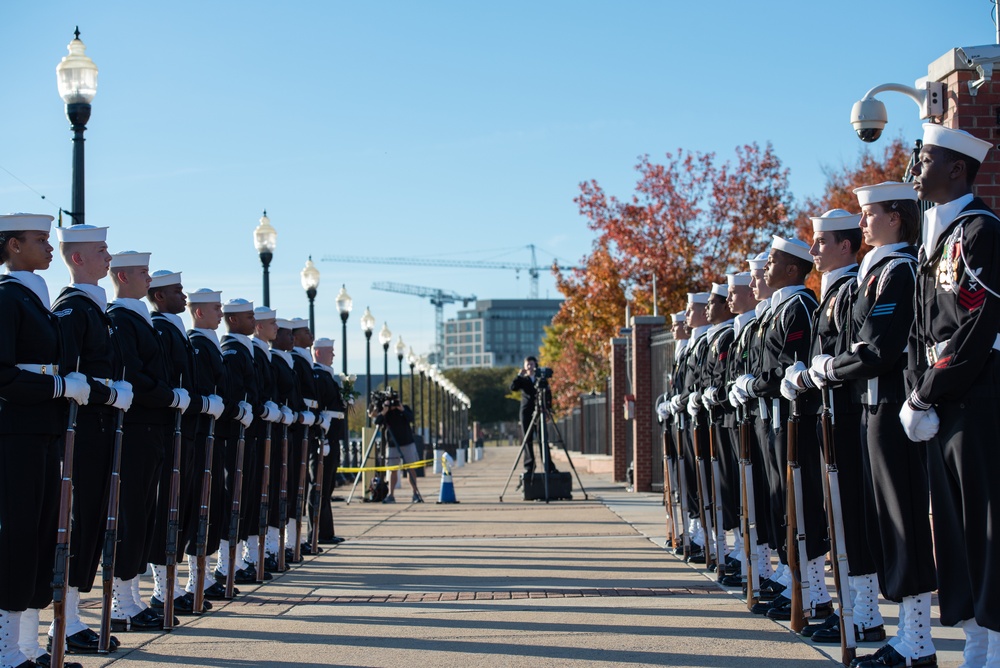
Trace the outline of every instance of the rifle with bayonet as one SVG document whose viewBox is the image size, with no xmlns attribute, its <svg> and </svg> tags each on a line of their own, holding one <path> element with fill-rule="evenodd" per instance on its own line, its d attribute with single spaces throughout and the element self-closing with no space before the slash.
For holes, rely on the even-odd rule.
<svg viewBox="0 0 1000 668">
<path fill-rule="evenodd" d="M 165 557 L 166 579 L 163 602 L 164 610 L 163 630 L 170 631 L 174 626 L 174 592 L 176 580 L 176 562 L 179 525 L 180 477 L 182 438 L 182 419 L 183 411 L 177 407 L 174 423 L 172 459 L 168 501 L 166 544 Z M 179 381 L 178 387 L 183 387 Z"/>
<path fill-rule="evenodd" d="M 707 467 L 705 459 L 702 455 L 700 442 L 701 438 L 701 429 L 697 415 L 693 417 L 692 434 L 693 438 L 694 454 L 697 467 L 697 494 L 699 515 L 704 536 L 705 565 L 710 566 L 713 562 L 712 539 L 713 535 L 710 493 L 708 486 Z"/>
<path fill-rule="evenodd" d="M 747 579 L 747 608 L 752 609 L 759 599 L 760 591 L 760 576 L 757 566 L 758 553 L 755 503 L 752 461 L 750 450 L 750 421 L 748 412 L 745 406 L 740 407 L 739 440 L 741 471 L 741 514 L 743 537 L 744 560 Z"/>
<path fill-rule="evenodd" d="M 787 422 L 786 521 L 786 549 L 788 566 L 791 576 L 791 610 L 790 625 L 792 630 L 797 633 L 805 627 L 805 611 L 808 607 L 807 597 L 809 597 L 807 555 L 805 548 L 805 533 L 801 470 L 798 461 L 798 429 L 799 423 L 798 402 L 792 400 L 790 413 Z M 775 420 L 779 419 L 776 414 Z"/>
<path fill-rule="evenodd" d="M 205 580 L 207 568 L 207 546 L 210 515 L 214 445 L 215 438 L 214 434 L 216 421 L 215 417 L 210 415 L 204 449 L 205 456 L 200 494 L 199 512 L 195 545 L 196 568 L 193 612 L 201 615 L 204 605 Z"/>
<path fill-rule="evenodd" d="M 279 479 L 278 514 L 278 523 L 279 541 L 277 559 L 279 572 L 283 572 L 286 567 L 285 547 L 288 515 L 288 467 L 289 441 L 288 437 L 289 429 L 288 425 L 284 424 L 282 430 Z"/>
<path fill-rule="evenodd" d="M 256 576 L 257 582 L 264 582 L 266 551 L 266 537 L 268 529 L 270 473 L 270 461 L 272 445 L 272 424 L 267 422 L 263 450 L 263 462 L 260 497 L 260 513 L 258 531 L 258 547 Z"/>
<path fill-rule="evenodd" d="M 108 653 L 110 649 L 111 614 L 113 601 L 113 585 L 117 543 L 117 530 L 121 483 L 120 476 L 122 448 L 124 410 L 117 408 L 115 416 L 115 432 L 113 446 L 108 506 L 102 557 L 102 600 L 101 619 L 98 646 L 98 653 Z"/>
<path fill-rule="evenodd" d="M 675 416 L 676 427 L 677 463 L 678 496 L 680 509 L 680 522 L 683 551 L 683 557 L 686 562 L 690 556 L 690 536 L 688 530 L 688 493 L 686 475 L 686 461 L 683 439 L 684 429 L 682 412 L 678 412 Z"/>
<path fill-rule="evenodd" d="M 243 468 L 245 453 L 245 445 L 246 439 L 245 435 L 246 427 L 241 423 L 239 429 L 235 460 L 234 482 L 233 486 L 230 518 L 227 536 L 229 561 L 225 587 L 225 597 L 231 600 L 234 596 L 237 546 L 239 539 L 239 528 L 243 475 Z"/>
<path fill-rule="evenodd" d="M 313 555 L 319 554 L 319 535 L 320 521 L 323 498 L 324 456 L 323 452 L 325 435 L 320 427 L 316 429 L 319 436 L 317 440 L 318 447 L 317 448 L 315 474 L 311 496 L 313 500 L 311 520 L 312 537 L 311 546 Z"/>
<path fill-rule="evenodd" d="M 295 542 L 293 552 L 293 561 L 297 563 L 301 561 L 302 533 L 302 519 L 304 511 L 305 495 L 305 489 L 307 470 L 310 426 L 305 424 L 300 450 L 299 473 L 294 507 L 295 513 Z"/>
<path fill-rule="evenodd" d="M 722 473 L 716 437 L 716 427 L 712 410 L 707 408 L 709 437 L 709 454 L 712 471 L 711 503 L 714 510 L 714 526 L 716 534 L 716 571 L 717 581 L 721 581 L 726 575 L 725 552 L 726 540 L 723 519 Z"/>
<path fill-rule="evenodd" d="M 64 662 L 66 639 L 66 618 L 65 601 L 68 582 L 70 555 L 70 543 L 73 488 L 72 478 L 78 405 L 72 398 L 69 402 L 68 420 L 65 433 L 63 461 L 60 488 L 60 501 L 58 515 L 58 526 L 52 584 L 54 617 L 51 659 L 51 666 L 62 668 Z"/>
</svg>

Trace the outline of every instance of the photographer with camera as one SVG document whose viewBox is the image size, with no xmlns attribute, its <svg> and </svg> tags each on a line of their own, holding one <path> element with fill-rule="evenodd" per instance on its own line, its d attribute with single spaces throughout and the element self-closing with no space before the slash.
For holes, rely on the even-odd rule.
<svg viewBox="0 0 1000 668">
<path fill-rule="evenodd" d="M 408 464 L 418 461 L 418 455 L 412 428 L 413 414 L 409 406 L 402 405 L 396 391 L 391 388 L 386 390 L 373 392 L 369 406 L 369 414 L 375 425 L 387 430 L 388 443 L 386 465 L 390 467 L 402 464 Z M 406 470 L 413 493 L 412 502 L 421 504 L 424 500 L 418 490 L 415 469 Z M 381 501 L 385 503 L 395 503 L 394 492 L 399 471 L 391 470 L 389 477 L 388 495 Z"/>
<path fill-rule="evenodd" d="M 529 356 L 524 359 L 523 367 L 511 383 L 510 391 L 521 391 L 520 416 L 524 442 L 524 474 L 533 474 L 535 467 L 535 463 L 533 447 L 534 433 L 532 426 L 532 420 L 540 394 L 547 396 L 547 379 L 551 377 L 551 369 L 545 368 L 539 368 L 537 357 Z M 550 473 L 556 471 L 550 457 L 546 456 Z M 541 443 L 540 447 L 548 447 L 548 443 Z"/>
</svg>

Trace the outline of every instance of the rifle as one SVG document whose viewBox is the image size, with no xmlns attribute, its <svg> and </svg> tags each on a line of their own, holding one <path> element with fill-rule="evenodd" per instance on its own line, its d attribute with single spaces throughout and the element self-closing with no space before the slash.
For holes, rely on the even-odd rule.
<svg viewBox="0 0 1000 668">
<path fill-rule="evenodd" d="M 688 495 L 685 467 L 685 460 L 683 440 L 684 427 L 682 414 L 678 413 L 675 417 L 676 421 L 677 465 L 678 494 L 681 518 L 680 516 L 681 535 L 683 550 L 683 557 L 686 562 L 690 556 L 690 537 L 687 529 L 688 515 Z"/>
<path fill-rule="evenodd" d="M 827 497 L 826 501 L 829 525 L 832 529 L 831 534 L 831 553 L 836 557 L 833 561 L 834 578 L 840 606 L 840 623 L 842 662 L 844 666 L 849 666 L 856 656 L 856 642 L 853 619 L 853 607 L 848 580 L 849 566 L 844 533 L 844 523 L 840 496 L 839 475 L 836 459 L 833 431 L 835 421 L 832 409 L 832 389 L 820 388 L 822 399 L 821 428 L 823 453 L 826 464 L 828 484 L 826 487 Z"/>
<path fill-rule="evenodd" d="M 759 599 L 760 585 L 760 577 L 756 562 L 758 554 L 755 504 L 752 463 L 750 452 L 750 422 L 747 410 L 743 406 L 739 429 L 741 470 L 741 493 L 742 511 L 741 515 L 744 542 L 743 546 L 747 580 L 747 609 L 752 609 Z"/>
<path fill-rule="evenodd" d="M 711 502 L 714 507 L 715 516 L 716 544 L 716 550 L 717 564 L 716 569 L 717 581 L 721 581 L 725 576 L 725 551 L 726 541 L 723 526 L 723 516 L 721 483 L 722 479 L 721 466 L 715 440 L 716 431 L 711 409 L 708 409 L 709 453 L 713 475 L 711 495 Z"/>
<path fill-rule="evenodd" d="M 204 588 L 207 566 L 207 535 L 210 518 L 210 510 L 214 448 L 214 434 L 216 420 L 214 416 L 210 416 L 205 444 L 205 456 L 201 489 L 198 521 L 195 545 L 196 567 L 193 613 L 201 615 L 204 604 Z"/>
<path fill-rule="evenodd" d="M 308 444 L 309 446 L 309 425 L 304 425 L 305 428 L 300 449 L 299 475 L 297 483 L 297 487 L 295 501 L 295 544 L 293 552 L 293 561 L 297 563 L 301 561 L 302 533 L 302 516 L 304 511 L 305 491 L 305 478 L 307 474 Z"/>
<path fill-rule="evenodd" d="M 790 625 L 792 630 L 797 633 L 805 626 L 805 611 L 809 594 L 807 558 L 805 548 L 805 534 L 801 484 L 801 470 L 797 460 L 798 454 L 798 432 L 799 418 L 797 401 L 792 401 L 790 414 L 787 423 L 786 522 L 786 548 L 788 567 L 791 574 L 791 612 Z"/>
<path fill-rule="evenodd" d="M 286 532 L 288 513 L 287 508 L 288 496 L 287 492 L 288 474 L 288 425 L 284 424 L 282 429 L 281 452 L 281 461 L 279 477 L 278 521 L 279 543 L 277 553 L 278 571 L 283 572 L 286 567 L 285 548 Z"/>
<path fill-rule="evenodd" d="M 243 474 L 242 470 L 245 453 L 245 433 L 246 427 L 241 422 L 239 430 L 236 453 L 234 481 L 229 528 L 227 537 L 228 541 L 229 565 L 226 581 L 225 597 L 231 600 L 234 596 L 236 561 L 236 554 L 238 542 L 242 487 L 242 480 Z"/>
<path fill-rule="evenodd" d="M 662 429 L 663 447 L 663 461 L 664 467 L 663 471 L 664 479 L 664 505 L 666 513 L 666 538 L 671 548 L 675 548 L 677 536 L 676 527 L 676 518 L 673 508 L 673 496 L 672 492 L 670 438 L 667 422 L 664 420 Z"/>
<path fill-rule="evenodd" d="M 697 495 L 699 506 L 699 513 L 705 539 L 705 544 L 704 548 L 707 568 L 713 561 L 711 541 L 713 532 L 710 499 L 708 495 L 708 486 L 706 464 L 701 452 L 699 443 L 700 429 L 696 416 L 692 427 L 694 452 L 698 471 L 697 480 Z"/>
<path fill-rule="evenodd" d="M 175 417 L 173 437 L 173 452 L 168 504 L 165 564 L 166 570 L 166 580 L 163 604 L 164 610 L 163 630 L 170 631 L 174 626 L 174 589 L 176 581 L 176 558 L 179 527 L 179 517 L 180 475 L 182 439 L 181 423 L 182 419 L 182 411 L 178 407 Z"/>
<path fill-rule="evenodd" d="M 118 513 L 120 498 L 120 475 L 124 411 L 119 408 L 116 412 L 116 420 L 107 516 L 102 559 L 102 600 L 101 621 L 98 646 L 98 653 L 108 653 L 110 649 L 111 614 L 112 604 L 114 569 L 116 558 Z"/>
<path fill-rule="evenodd" d="M 266 538 L 268 527 L 269 501 L 270 467 L 270 463 L 272 440 L 272 423 L 267 423 L 263 451 L 263 460 L 262 479 L 260 497 L 260 514 L 258 532 L 258 560 L 256 572 L 257 582 L 263 582 L 265 570 L 264 565 L 266 558 Z"/>
<path fill-rule="evenodd" d="M 311 518 L 312 528 L 312 541 L 311 545 L 313 555 L 318 554 L 320 521 L 323 498 L 324 461 L 323 448 L 324 436 L 321 429 L 319 429 L 320 438 L 318 440 L 317 461 L 313 486 L 312 496 L 314 500 L 313 505 L 313 513 Z"/>
<path fill-rule="evenodd" d="M 72 398 L 69 402 L 68 422 L 65 434 L 57 536 L 52 580 L 54 619 L 51 665 L 58 668 L 62 668 L 64 662 L 66 639 L 66 619 L 65 602 L 70 556 L 70 541 L 73 492 L 72 477 L 78 404 Z"/>
</svg>

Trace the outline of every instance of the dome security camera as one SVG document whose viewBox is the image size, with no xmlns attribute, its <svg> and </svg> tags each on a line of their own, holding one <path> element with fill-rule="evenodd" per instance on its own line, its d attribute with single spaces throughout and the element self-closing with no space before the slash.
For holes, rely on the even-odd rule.
<svg viewBox="0 0 1000 668">
<path fill-rule="evenodd" d="M 884 103 L 873 97 L 867 97 L 853 104 L 850 121 L 858 136 L 862 141 L 870 143 L 878 140 L 881 136 L 884 128 L 887 123 L 887 113 Z"/>
</svg>

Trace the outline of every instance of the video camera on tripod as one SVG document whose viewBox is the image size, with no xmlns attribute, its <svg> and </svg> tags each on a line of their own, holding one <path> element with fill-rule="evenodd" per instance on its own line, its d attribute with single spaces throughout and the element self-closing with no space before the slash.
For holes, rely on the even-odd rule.
<svg viewBox="0 0 1000 668">
<path fill-rule="evenodd" d="M 380 415 L 384 410 L 402 406 L 400 398 L 396 391 L 391 387 L 386 389 L 372 391 L 369 396 L 369 414 L 374 417 Z"/>
</svg>

